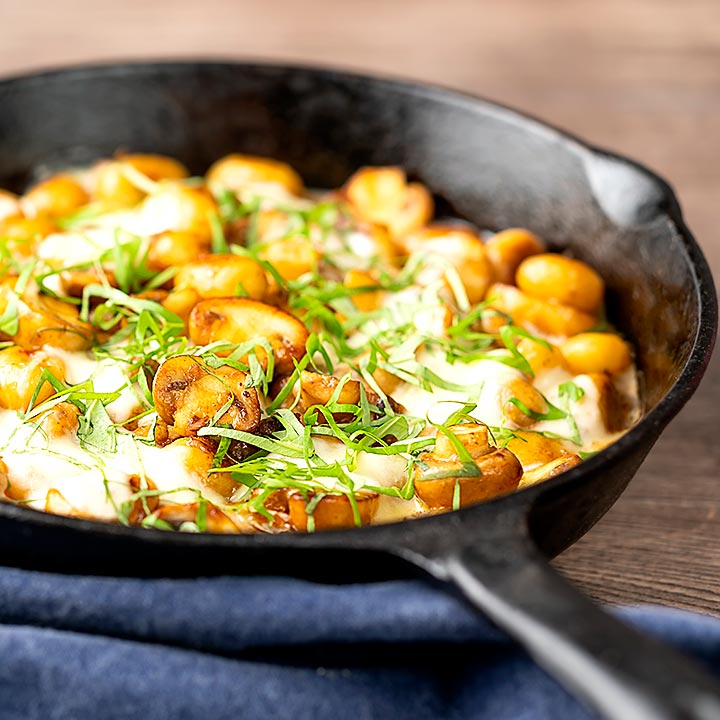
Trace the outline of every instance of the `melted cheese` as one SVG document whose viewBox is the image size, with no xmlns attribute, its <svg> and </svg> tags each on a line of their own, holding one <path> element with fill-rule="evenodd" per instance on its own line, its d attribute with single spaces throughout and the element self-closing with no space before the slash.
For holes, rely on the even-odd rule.
<svg viewBox="0 0 720 720">
<path fill-rule="evenodd" d="M 112 228 L 89 228 L 81 232 L 70 232 L 49 234 L 37 247 L 37 257 L 56 267 L 68 267 L 84 264 L 97 259 L 114 246 L 116 234 Z"/>
<path fill-rule="evenodd" d="M 0 435 L 5 439 L 0 448 L 0 456 L 7 467 L 6 492 L 32 507 L 44 511 L 48 490 L 59 491 L 78 516 L 110 520 L 116 520 L 116 508 L 129 499 L 134 491 L 129 482 L 132 477 L 146 477 L 174 503 L 187 503 L 196 501 L 200 492 L 211 502 L 222 503 L 223 499 L 203 482 L 203 475 L 193 469 L 190 448 L 180 444 L 171 444 L 162 448 L 147 445 L 128 435 L 119 435 L 117 452 L 96 454 L 82 448 L 75 434 L 69 433 L 60 437 L 50 437 L 37 425 L 30 423 L 19 423 L 15 411 L 0 410 Z"/>
<path fill-rule="evenodd" d="M 121 362 L 106 358 L 98 361 L 91 352 L 71 352 L 45 345 L 44 351 L 62 360 L 65 366 L 65 379 L 72 384 L 78 384 L 88 380 L 92 380 L 95 391 L 103 393 L 108 392 L 119 392 L 120 396 L 105 407 L 114 423 L 123 423 L 136 415 L 142 410 L 137 394 L 138 390 L 132 386 L 124 372 L 125 365 Z"/>
<path fill-rule="evenodd" d="M 124 456 L 113 457 L 112 462 L 101 466 L 81 448 L 75 437 L 69 435 L 58 438 L 48 438 L 36 425 L 19 423 L 16 412 L 4 410 L 0 412 L 0 434 L 4 439 L 0 452 L 7 469 L 8 492 L 13 497 L 24 501 L 31 507 L 44 511 L 48 490 L 53 489 L 59 491 L 80 516 L 91 517 L 107 520 L 115 520 L 116 516 L 113 500 L 119 504 L 128 498 L 132 492 L 128 484 L 131 468 L 124 461 Z"/>
<path fill-rule="evenodd" d="M 503 386 L 515 379 L 523 377 L 521 372 L 500 362 L 485 359 L 466 364 L 459 362 L 452 364 L 447 361 L 442 353 L 436 351 L 420 350 L 417 355 L 417 362 L 451 384 L 466 388 L 462 392 L 458 390 L 447 390 L 435 387 L 430 391 L 409 383 L 403 383 L 392 391 L 392 397 L 404 407 L 412 415 L 429 418 L 434 424 L 442 423 L 463 404 L 469 402 L 476 403 L 477 407 L 471 412 L 472 416 L 489 425 L 498 426 L 504 423 L 500 395 Z"/>
<path fill-rule="evenodd" d="M 354 470 L 346 469 L 346 475 L 352 480 L 355 490 L 359 490 L 368 485 L 389 488 L 402 486 L 407 478 L 407 459 L 399 455 L 379 455 L 371 453 L 359 452 L 356 457 Z M 329 464 L 345 464 L 347 452 L 342 442 L 331 438 L 315 437 L 313 443 L 316 452 L 320 459 Z M 329 490 L 336 489 L 339 481 L 337 477 L 330 475 L 314 477 Z M 307 467 L 305 460 L 301 458 L 283 458 L 291 461 L 299 467 Z M 279 458 L 280 456 L 271 453 L 270 458 Z"/>
</svg>

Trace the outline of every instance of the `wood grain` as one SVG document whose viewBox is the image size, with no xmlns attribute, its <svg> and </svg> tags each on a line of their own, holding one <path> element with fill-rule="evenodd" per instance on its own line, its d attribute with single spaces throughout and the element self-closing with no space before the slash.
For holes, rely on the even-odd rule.
<svg viewBox="0 0 720 720">
<path fill-rule="evenodd" d="M 0 74 L 82 61 L 146 57 L 256 57 L 331 64 L 443 83 L 510 103 L 605 146 L 635 157 L 673 181 L 689 221 L 718 275 L 720 268 L 720 236 L 717 217 L 720 192 L 720 5 L 717 0 L 546 1 L 406 0 L 306 0 L 302 4 L 285 0 L 192 0 L 115 1 L 97 0 L 0 0 Z M 557 561 L 557 566 L 593 596 L 610 602 L 655 602 L 720 614 L 720 385 L 720 361 L 716 358 L 700 391 L 664 435 L 625 495 L 593 531 Z"/>
</svg>

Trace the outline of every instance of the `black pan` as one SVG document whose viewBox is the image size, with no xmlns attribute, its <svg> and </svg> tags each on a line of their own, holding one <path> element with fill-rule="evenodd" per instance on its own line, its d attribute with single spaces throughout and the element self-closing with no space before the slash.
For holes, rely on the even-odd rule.
<svg viewBox="0 0 720 720">
<path fill-rule="evenodd" d="M 458 214 L 483 227 L 524 226 L 596 267 L 607 281 L 611 319 L 634 341 L 644 384 L 645 418 L 617 443 L 556 479 L 494 501 L 444 515 L 390 525 L 313 535 L 224 536 L 162 533 L 63 518 L 9 505 L 0 505 L 0 547 L 4 562 L 74 571 L 144 574 L 282 573 L 347 580 L 407 574 L 411 566 L 457 591 L 520 641 L 544 668 L 610 718 L 719 718 L 719 687 L 690 662 L 612 619 L 562 580 L 546 562 L 581 537 L 615 502 L 664 428 L 696 389 L 708 361 L 716 331 L 717 309 L 712 279 L 706 261 L 685 225 L 675 197 L 665 182 L 635 163 L 591 147 L 546 125 L 495 104 L 438 88 L 324 70 L 266 65 L 193 62 L 78 68 L 0 81 L 0 186 L 21 190 L 43 172 L 113 154 L 118 149 L 158 152 L 178 157 L 199 174 L 226 152 L 241 151 L 280 158 L 295 166 L 311 186 L 337 186 L 362 164 L 400 164 L 432 189 L 443 212 Z"/>
</svg>

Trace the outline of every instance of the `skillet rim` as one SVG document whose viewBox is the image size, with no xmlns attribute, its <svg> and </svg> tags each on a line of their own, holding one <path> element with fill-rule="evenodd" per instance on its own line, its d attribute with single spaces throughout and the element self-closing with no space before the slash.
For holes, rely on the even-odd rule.
<svg viewBox="0 0 720 720">
<path fill-rule="evenodd" d="M 615 464 L 638 447 L 653 445 L 667 425 L 694 394 L 708 366 L 716 338 L 718 319 L 718 306 L 712 272 L 702 250 L 685 223 L 677 196 L 669 183 L 653 171 L 635 160 L 595 145 L 570 132 L 511 106 L 441 84 L 320 64 L 216 57 L 140 59 L 73 64 L 0 76 L 0 87 L 50 82 L 57 78 L 82 80 L 86 77 L 142 75 L 164 70 L 207 68 L 309 73 L 327 79 L 379 86 L 384 89 L 428 98 L 446 105 L 457 106 L 491 116 L 535 134 L 548 136 L 579 156 L 581 160 L 598 157 L 633 168 L 660 190 L 663 201 L 656 218 L 664 218 L 681 246 L 693 279 L 694 303 L 698 310 L 698 324 L 687 359 L 676 379 L 656 405 L 619 439 L 581 464 L 550 480 L 455 511 L 385 524 L 311 534 L 302 533 L 260 534 L 170 533 L 150 528 L 133 528 L 102 521 L 66 517 L 0 501 L 0 519 L 19 520 L 31 530 L 31 526 L 58 527 L 87 535 L 98 534 L 155 544 L 235 547 L 242 548 L 299 548 L 310 545 L 334 545 L 334 541 L 353 539 L 362 548 L 362 539 L 387 538 L 412 530 L 455 521 L 459 527 L 505 506 L 518 505 L 526 511 L 541 497 L 587 481 L 592 474 Z"/>
</svg>

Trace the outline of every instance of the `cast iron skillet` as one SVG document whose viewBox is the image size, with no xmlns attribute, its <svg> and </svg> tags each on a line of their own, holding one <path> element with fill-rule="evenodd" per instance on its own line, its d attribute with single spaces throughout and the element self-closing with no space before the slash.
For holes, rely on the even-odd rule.
<svg viewBox="0 0 720 720">
<path fill-rule="evenodd" d="M 62 518 L 0 504 L 0 544 L 5 562 L 66 570 L 132 574 L 286 573 L 335 579 L 341 567 L 345 579 L 392 576 L 412 566 L 455 589 L 521 642 L 545 669 L 610 718 L 720 718 L 720 695 L 714 681 L 682 657 L 615 621 L 565 583 L 545 562 L 582 536 L 617 499 L 662 431 L 697 387 L 712 350 L 717 318 L 716 299 L 708 266 L 682 219 L 676 199 L 666 183 L 637 164 L 593 148 L 546 125 L 495 104 L 439 88 L 318 69 L 251 64 L 189 62 L 78 68 L 0 81 L 0 185 L 20 190 L 45 171 L 111 154 L 118 149 L 158 152 L 179 158 L 201 174 L 213 160 L 233 150 L 273 156 L 293 164 L 311 186 L 338 186 L 361 164 L 400 164 L 435 191 L 440 207 L 484 227 L 524 226 L 596 267 L 608 283 L 610 316 L 635 344 L 643 381 L 647 416 L 616 444 L 556 479 L 488 503 L 441 516 L 390 525 L 312 535 L 219 536 L 163 533 Z"/>
</svg>

